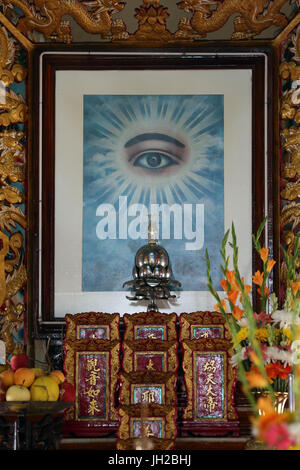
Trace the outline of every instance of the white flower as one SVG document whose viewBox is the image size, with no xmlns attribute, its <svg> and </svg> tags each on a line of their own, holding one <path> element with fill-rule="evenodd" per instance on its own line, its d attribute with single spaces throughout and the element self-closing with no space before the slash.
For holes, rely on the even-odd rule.
<svg viewBox="0 0 300 470">
<path fill-rule="evenodd" d="M 295 314 L 292 312 L 287 311 L 283 310 L 277 310 L 271 314 L 272 318 L 275 324 L 279 323 L 281 328 L 289 327 L 293 324 L 300 325 L 300 318 L 298 315 L 295 319 Z"/>
<path fill-rule="evenodd" d="M 244 317 L 242 318 L 237 322 L 238 324 L 241 328 L 249 326 L 248 325 L 248 320 Z"/>
<path fill-rule="evenodd" d="M 283 362 L 285 368 L 288 363 L 289 365 L 293 364 L 293 352 L 282 350 L 275 346 L 271 346 L 267 348 L 265 352 L 266 358 L 266 363 L 273 361 L 279 361 Z"/>
<path fill-rule="evenodd" d="M 233 367 L 237 366 L 239 362 L 245 360 L 246 358 L 246 349 L 244 346 L 239 353 L 237 353 L 231 357 L 230 361 Z"/>
</svg>

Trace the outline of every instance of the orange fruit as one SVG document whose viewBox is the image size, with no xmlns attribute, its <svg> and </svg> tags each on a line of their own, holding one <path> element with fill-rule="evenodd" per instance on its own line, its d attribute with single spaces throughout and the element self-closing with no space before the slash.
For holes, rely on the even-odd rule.
<svg viewBox="0 0 300 470">
<path fill-rule="evenodd" d="M 33 370 L 29 368 L 20 368 L 15 371 L 14 376 L 14 381 L 15 385 L 21 385 L 25 387 L 30 387 L 33 382 L 35 378 L 35 374 Z"/>
<path fill-rule="evenodd" d="M 63 383 L 65 381 L 65 377 L 62 371 L 58 370 L 55 370 L 51 372 L 49 376 L 50 377 L 56 381 L 59 384 Z"/>
<path fill-rule="evenodd" d="M 0 373 L 0 377 L 4 386 L 7 387 L 14 385 L 14 371 L 10 369 L 8 369 Z"/>
</svg>

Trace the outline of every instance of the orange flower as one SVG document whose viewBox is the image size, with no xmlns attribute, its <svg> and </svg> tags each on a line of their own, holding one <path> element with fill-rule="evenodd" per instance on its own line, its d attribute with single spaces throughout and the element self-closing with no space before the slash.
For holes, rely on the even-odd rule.
<svg viewBox="0 0 300 470">
<path fill-rule="evenodd" d="M 252 286 L 250 285 L 244 285 L 244 290 L 246 294 L 249 294 L 251 292 L 252 288 Z"/>
<path fill-rule="evenodd" d="M 231 290 L 235 290 L 239 291 L 240 289 L 235 277 L 235 271 L 228 271 L 227 269 L 226 273 L 226 277 L 230 285 Z"/>
<path fill-rule="evenodd" d="M 252 351 L 249 353 L 249 357 L 252 363 L 256 365 L 258 365 L 259 361 L 259 359 L 257 355 L 254 351 Z"/>
<path fill-rule="evenodd" d="M 276 263 L 276 261 L 274 260 L 268 260 L 266 269 L 267 273 L 271 273 L 270 272 Z"/>
<path fill-rule="evenodd" d="M 261 286 L 263 282 L 264 273 L 259 272 L 261 271 L 257 271 L 256 270 L 255 275 L 252 276 L 253 282 L 258 285 Z"/>
<path fill-rule="evenodd" d="M 245 373 L 247 379 L 250 387 L 251 389 L 254 388 L 263 388 L 267 386 L 267 382 L 265 378 L 254 368 L 253 367 L 250 371 Z"/>
<path fill-rule="evenodd" d="M 259 397 L 257 401 L 257 407 L 264 415 L 274 413 L 274 407 L 272 401 L 270 397 Z"/>
<path fill-rule="evenodd" d="M 220 303 L 218 303 L 214 305 L 214 309 L 218 312 L 221 313 L 221 308 L 219 304 Z M 226 310 L 226 303 L 224 299 L 222 301 L 221 299 L 221 304 L 224 310 Z"/>
<path fill-rule="evenodd" d="M 300 280 L 298 280 L 294 282 L 292 281 L 290 281 L 291 286 L 293 294 L 294 295 L 296 295 L 298 291 L 300 288 Z"/>
<path fill-rule="evenodd" d="M 231 290 L 228 294 L 227 296 L 229 301 L 233 304 L 235 304 L 238 296 L 239 294 L 240 293 L 236 290 Z"/>
<path fill-rule="evenodd" d="M 266 262 L 268 258 L 269 250 L 266 248 L 262 248 L 259 253 L 260 253 L 260 256 L 263 262 L 266 263 Z"/>
<path fill-rule="evenodd" d="M 265 295 L 269 295 L 269 290 L 267 286 L 264 286 L 264 293 Z M 259 287 L 257 290 L 260 295 L 263 295 L 261 294 L 261 290 Z"/>
<path fill-rule="evenodd" d="M 234 306 L 232 313 L 236 320 L 238 321 L 242 318 L 244 311 L 245 310 L 241 310 L 238 306 Z"/>
<path fill-rule="evenodd" d="M 228 287 L 228 283 L 226 279 L 222 279 L 220 282 L 220 284 L 224 291 L 227 291 Z"/>
</svg>

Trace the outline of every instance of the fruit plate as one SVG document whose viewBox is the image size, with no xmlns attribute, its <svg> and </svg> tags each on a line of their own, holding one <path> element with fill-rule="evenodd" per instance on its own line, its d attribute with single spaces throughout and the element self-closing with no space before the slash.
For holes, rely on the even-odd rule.
<svg viewBox="0 0 300 470">
<path fill-rule="evenodd" d="M 52 414 L 56 414 L 64 412 L 68 407 L 74 406 L 74 402 L 67 402 L 59 401 L 55 402 L 37 401 L 6 401 L 4 402 L 0 402 L 0 415 L 20 414 L 41 415 Z"/>
</svg>

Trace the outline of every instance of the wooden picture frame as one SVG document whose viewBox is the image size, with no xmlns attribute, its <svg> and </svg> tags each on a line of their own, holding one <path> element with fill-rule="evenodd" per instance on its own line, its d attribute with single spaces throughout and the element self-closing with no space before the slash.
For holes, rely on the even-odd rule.
<svg viewBox="0 0 300 470">
<path fill-rule="evenodd" d="M 140 71 L 166 70 L 171 72 L 189 70 L 211 70 L 215 75 L 222 76 L 222 71 L 231 70 L 235 72 L 248 70 L 252 77 L 251 102 L 251 158 L 249 174 L 240 173 L 241 180 L 247 179 L 251 189 L 251 200 L 250 231 L 255 232 L 266 214 L 268 221 L 265 231 L 266 245 L 275 259 L 279 249 L 277 202 L 278 164 L 273 158 L 273 82 L 272 78 L 273 56 L 272 48 L 268 46 L 231 46 L 216 49 L 211 46 L 202 46 L 200 51 L 194 48 L 178 49 L 167 48 L 163 51 L 143 50 L 123 50 L 105 49 L 100 46 L 90 47 L 88 52 L 83 45 L 72 46 L 72 53 L 64 46 L 37 46 L 33 55 L 33 92 L 34 98 L 33 113 L 35 124 L 34 128 L 39 130 L 33 137 L 34 158 L 31 163 L 32 170 L 29 182 L 32 196 L 29 207 L 31 248 L 30 258 L 30 307 L 37 330 L 46 333 L 57 331 L 57 326 L 65 324 L 63 316 L 57 314 L 55 304 L 55 264 L 56 260 L 55 229 L 56 214 L 55 197 L 57 186 L 55 179 L 55 171 L 56 91 L 56 73 L 63 71 L 87 71 L 91 73 L 112 70 L 122 73 L 129 70 L 136 74 Z M 126 292 L 108 297 L 107 302 L 113 311 L 129 311 L 125 307 L 128 302 L 125 297 Z M 252 255 L 252 272 L 260 268 L 260 260 L 248 242 L 248 250 Z M 67 305 L 77 307 L 76 297 L 71 293 Z M 276 290 L 278 286 L 277 277 L 277 270 L 272 281 Z M 116 308 L 117 301 L 122 298 L 122 309 Z M 75 312 L 93 310 L 97 307 L 83 309 L 77 308 Z M 239 130 L 237 127 L 235 136 L 238 141 Z M 105 296 L 103 311 L 109 311 L 105 307 Z M 72 310 L 66 307 L 65 313 Z M 92 295 L 88 302 L 92 302 Z M 62 175 L 63 181 L 66 175 Z"/>
</svg>

